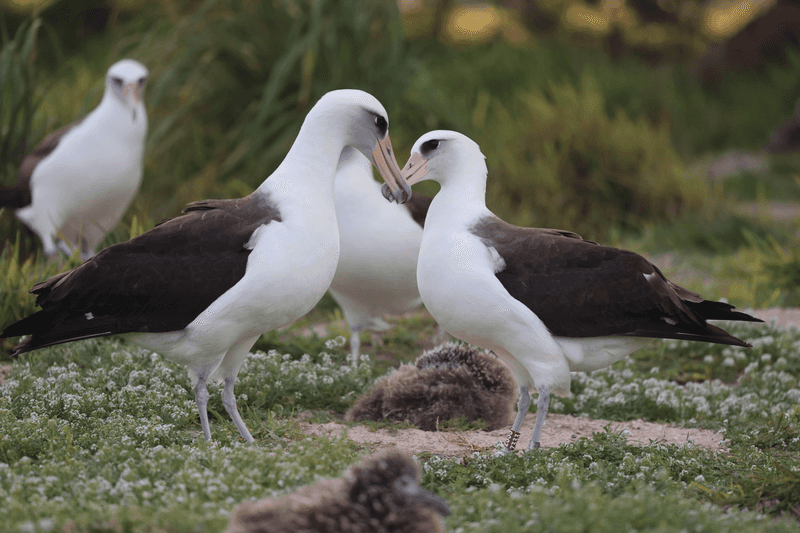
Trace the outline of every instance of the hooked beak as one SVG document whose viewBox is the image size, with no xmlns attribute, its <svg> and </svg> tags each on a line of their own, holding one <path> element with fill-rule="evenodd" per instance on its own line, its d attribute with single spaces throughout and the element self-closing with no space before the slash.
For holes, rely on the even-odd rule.
<svg viewBox="0 0 800 533">
<path fill-rule="evenodd" d="M 404 167 L 400 172 L 401 180 L 403 184 L 410 186 L 420 181 L 428 171 L 428 160 L 424 158 L 418 153 L 414 153 L 409 159 Z M 383 196 L 391 202 L 394 199 L 393 194 L 386 182 L 381 189 Z"/>
<path fill-rule="evenodd" d="M 139 86 L 137 82 L 132 82 L 125 85 L 122 90 L 122 96 L 124 100 L 129 101 L 135 106 L 137 106 L 141 100 L 141 91 Z"/>
<path fill-rule="evenodd" d="M 125 85 L 122 90 L 121 93 L 123 101 L 130 102 L 133 108 L 133 120 L 136 121 L 136 110 L 141 100 L 142 92 L 142 88 L 136 82 L 132 82 Z"/>
<path fill-rule="evenodd" d="M 398 204 L 405 203 L 411 196 L 412 192 L 410 187 L 402 177 L 401 172 L 395 158 L 388 132 L 384 138 L 378 141 L 373 153 L 374 162 L 385 182 L 382 191 L 385 198 L 391 202 L 395 200 Z"/>
</svg>

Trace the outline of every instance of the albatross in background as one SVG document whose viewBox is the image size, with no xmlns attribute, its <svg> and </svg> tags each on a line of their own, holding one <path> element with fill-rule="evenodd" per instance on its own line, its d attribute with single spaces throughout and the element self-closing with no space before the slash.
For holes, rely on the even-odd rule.
<svg viewBox="0 0 800 533">
<path fill-rule="evenodd" d="M 750 345 L 707 322 L 707 319 L 762 322 L 725 303 L 710 301 L 667 280 L 655 266 L 639 255 L 629 251 L 598 245 L 568 231 L 518 227 L 504 222 L 487 209 L 485 202 L 487 167 L 478 145 L 464 135 L 450 131 L 433 131 L 422 136 L 414 145 L 410 159 L 401 172 L 409 185 L 424 179 L 436 180 L 441 186 L 428 211 L 420 251 L 417 275 L 420 296 L 429 312 L 448 333 L 467 342 L 493 351 L 510 369 L 519 387 L 518 413 L 504 450 L 513 451 L 530 401 L 530 389 L 537 388 L 539 393 L 537 417 L 528 450 L 538 448 L 551 391 L 564 396 L 570 389 L 570 371 L 591 371 L 608 366 L 651 342 L 656 337 L 745 346 Z M 398 199 L 403 193 L 390 182 L 385 189 L 388 200 Z"/>
<path fill-rule="evenodd" d="M 59 250 L 69 255 L 73 247 L 80 250 L 82 259 L 88 259 L 105 234 L 116 226 L 138 191 L 142 177 L 144 146 L 148 123 L 142 97 L 149 70 L 132 59 L 123 59 L 108 69 L 103 97 L 98 107 L 85 117 L 51 133 L 24 159 L 19 169 L 17 181 L 12 187 L 0 190 L 0 206 L 15 209 L 15 215 L 40 238 L 46 255 L 51 257 Z"/>
<path fill-rule="evenodd" d="M 381 185 L 374 180 L 369 160 L 354 148 L 347 147 L 342 153 L 337 168 L 335 184 L 335 202 L 340 238 L 340 255 L 336 273 L 330 287 L 330 292 L 342 310 L 351 330 L 350 345 L 353 365 L 357 365 L 360 353 L 360 332 L 366 329 L 380 331 L 392 327 L 382 317 L 388 314 L 401 314 L 419 307 L 422 302 L 417 287 L 416 270 L 423 225 L 430 199 L 417 193 L 404 205 L 388 204 L 381 195 Z M 384 228 L 392 228 L 388 235 Z"/>
<path fill-rule="evenodd" d="M 411 191 L 400 176 L 389 139 L 387 113 L 378 100 L 363 91 L 341 90 L 328 93 L 310 110 L 290 151 L 276 170 L 250 195 L 241 199 L 200 201 L 189 205 L 181 216 L 162 223 L 137 238 L 108 247 L 81 266 L 33 286 L 41 310 L 7 327 L 0 337 L 30 335 L 17 346 L 12 355 L 59 343 L 114 334 L 124 334 L 129 340 L 187 367 L 195 386 L 195 397 L 205 440 L 211 439 L 206 407 L 208 399 L 207 380 L 224 379 L 223 405 L 246 442 L 254 440 L 238 413 L 233 392 L 236 377 L 251 347 L 262 333 L 288 324 L 310 311 L 327 290 L 335 273 L 339 254 L 339 239 L 334 202 L 334 177 L 342 149 L 350 145 L 365 154 L 397 192 L 393 196 L 404 201 Z"/>
</svg>

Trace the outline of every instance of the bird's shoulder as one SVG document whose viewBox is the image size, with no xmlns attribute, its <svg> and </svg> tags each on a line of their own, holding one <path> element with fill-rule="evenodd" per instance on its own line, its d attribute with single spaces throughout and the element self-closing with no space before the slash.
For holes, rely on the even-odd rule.
<svg viewBox="0 0 800 533">
<path fill-rule="evenodd" d="M 55 130 L 43 138 L 37 146 L 25 156 L 18 170 L 16 186 L 21 187 L 28 187 L 33 173 L 39 163 L 56 149 L 65 135 L 79 125 L 83 119 L 80 119 Z"/>
<path fill-rule="evenodd" d="M 489 248 L 493 248 L 509 266 L 516 264 L 527 270 L 551 269 L 569 266 L 576 262 L 581 263 L 589 262 L 594 263 L 615 257 L 626 251 L 600 245 L 596 242 L 583 239 L 579 234 L 570 231 L 550 228 L 533 228 L 516 226 L 504 221 L 498 217 L 493 215 L 480 219 L 469 231 L 476 236 Z"/>
</svg>

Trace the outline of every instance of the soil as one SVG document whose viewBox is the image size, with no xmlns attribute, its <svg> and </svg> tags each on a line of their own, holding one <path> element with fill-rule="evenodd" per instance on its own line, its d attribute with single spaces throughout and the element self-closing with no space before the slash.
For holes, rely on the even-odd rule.
<svg viewBox="0 0 800 533">
<path fill-rule="evenodd" d="M 378 449 L 396 447 L 411 453 L 429 452 L 439 455 L 464 457 L 476 451 L 487 451 L 497 443 L 506 440 L 510 428 L 487 432 L 478 430 L 468 431 L 424 431 L 417 429 L 382 428 L 374 431 L 365 426 L 358 425 L 349 427 L 338 422 L 320 423 L 301 422 L 299 429 L 308 435 L 325 435 L 338 437 L 344 435 L 353 442 Z M 541 444 L 543 448 L 555 447 L 562 443 L 574 442 L 581 438 L 590 438 L 594 432 L 602 433 L 609 424 L 612 432 L 622 432 L 627 438 L 629 444 L 648 444 L 651 440 L 664 444 L 680 444 L 690 441 L 699 446 L 715 451 L 724 450 L 723 437 L 719 432 L 701 429 L 688 429 L 638 420 L 622 422 L 583 418 L 549 413 L 542 431 Z M 516 453 L 523 453 L 531 436 L 536 416 L 534 412 L 526 415 Z"/>
<path fill-rule="evenodd" d="M 759 309 L 753 310 L 752 315 L 767 322 L 771 321 L 774 319 L 778 325 L 787 328 L 791 327 L 800 328 L 800 308 L 769 308 L 765 309 Z"/>
</svg>

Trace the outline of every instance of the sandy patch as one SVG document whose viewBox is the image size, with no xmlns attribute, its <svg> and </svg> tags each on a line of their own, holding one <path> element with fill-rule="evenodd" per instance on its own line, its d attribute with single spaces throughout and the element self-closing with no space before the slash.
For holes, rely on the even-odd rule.
<svg viewBox="0 0 800 533">
<path fill-rule="evenodd" d="M 0 384 L 2 384 L 5 380 L 7 376 L 11 373 L 11 365 L 0 365 Z"/>
<path fill-rule="evenodd" d="M 768 308 L 766 309 L 757 309 L 752 312 L 753 316 L 769 322 L 774 319 L 776 320 L 778 325 L 787 328 L 793 326 L 800 329 L 800 308 Z"/>
<path fill-rule="evenodd" d="M 373 432 L 365 426 L 348 427 L 340 423 L 332 422 L 321 424 L 302 422 L 300 428 L 305 434 L 315 436 L 323 435 L 340 437 L 346 429 L 346 437 L 357 443 L 372 446 L 378 449 L 394 447 L 413 453 L 428 452 L 449 456 L 464 456 L 476 451 L 483 450 L 505 440 L 511 427 L 491 432 L 478 431 L 456 432 L 427 432 L 417 429 L 397 429 L 383 428 Z M 562 443 L 573 442 L 583 437 L 590 438 L 594 432 L 604 432 L 604 427 L 610 423 L 613 432 L 626 431 L 628 444 L 647 444 L 652 440 L 665 444 L 685 443 L 689 439 L 696 445 L 715 451 L 723 450 L 721 434 L 711 430 L 681 428 L 639 420 L 624 422 L 591 419 L 551 413 L 547 415 L 541 441 L 542 447 L 555 447 Z M 527 448 L 535 420 L 535 413 L 529 413 L 525 420 L 517 449 L 519 453 Z"/>
</svg>

